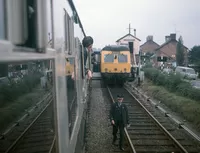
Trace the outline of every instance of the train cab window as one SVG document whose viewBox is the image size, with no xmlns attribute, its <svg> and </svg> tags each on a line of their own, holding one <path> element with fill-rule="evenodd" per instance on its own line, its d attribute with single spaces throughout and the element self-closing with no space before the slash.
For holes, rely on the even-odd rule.
<svg viewBox="0 0 200 153">
<path fill-rule="evenodd" d="M 120 54 L 118 56 L 118 62 L 121 63 L 127 63 L 127 56 L 128 55 Z"/>
<path fill-rule="evenodd" d="M 107 63 L 105 62 L 110 63 L 114 62 L 114 55 L 112 54 L 105 54 L 104 57 L 104 62 Z"/>
<path fill-rule="evenodd" d="M 66 62 L 66 76 L 67 88 L 67 92 L 68 108 L 69 125 L 69 132 L 71 136 L 71 132 L 72 133 L 75 121 L 77 112 L 77 96 L 76 87 L 76 83 L 75 79 L 76 81 L 75 65 L 75 61 L 73 57 L 66 58 L 68 59 L 68 62 Z"/>
<path fill-rule="evenodd" d="M 5 17 L 5 1 L 4 0 L 0 0 L 0 41 L 2 39 L 6 39 L 6 35 L 5 30 L 6 32 L 5 24 L 6 26 L 5 20 L 6 22 Z"/>
</svg>

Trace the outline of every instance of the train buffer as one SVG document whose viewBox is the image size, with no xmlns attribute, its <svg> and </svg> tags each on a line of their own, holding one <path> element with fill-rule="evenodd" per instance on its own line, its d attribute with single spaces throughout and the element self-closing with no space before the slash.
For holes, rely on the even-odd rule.
<svg viewBox="0 0 200 153">
<path fill-rule="evenodd" d="M 99 72 L 94 72 L 93 75 L 92 80 L 101 80 L 102 78 L 101 73 Z"/>
</svg>

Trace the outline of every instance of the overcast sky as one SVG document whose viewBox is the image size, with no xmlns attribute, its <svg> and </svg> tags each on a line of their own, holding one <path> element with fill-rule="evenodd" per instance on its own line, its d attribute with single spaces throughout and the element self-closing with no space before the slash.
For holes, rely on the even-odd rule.
<svg viewBox="0 0 200 153">
<path fill-rule="evenodd" d="M 122 0 L 74 0 L 75 5 L 79 14 L 80 18 L 84 28 L 87 35 L 93 36 L 94 40 L 94 47 L 103 47 L 108 44 L 115 44 L 115 41 L 128 33 L 128 29 L 129 23 L 131 23 L 131 27 L 136 29 L 136 35 L 141 41 L 142 45 L 146 40 L 147 35 L 153 35 L 154 41 L 161 45 L 164 42 L 165 36 L 176 32 L 178 38 L 181 34 L 185 45 L 189 48 L 193 47 L 195 45 L 200 45 L 200 0 Z M 134 33 L 132 29 L 132 34 Z"/>
</svg>

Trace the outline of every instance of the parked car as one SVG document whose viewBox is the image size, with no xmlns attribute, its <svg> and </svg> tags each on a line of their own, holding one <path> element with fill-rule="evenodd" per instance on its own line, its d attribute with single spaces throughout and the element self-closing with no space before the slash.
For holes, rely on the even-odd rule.
<svg viewBox="0 0 200 153">
<path fill-rule="evenodd" d="M 195 70 L 193 68 L 185 67 L 178 66 L 177 68 L 176 66 L 175 73 L 179 73 L 182 77 L 183 75 L 183 78 L 192 79 L 196 80 L 198 75 L 199 74 L 195 73 Z"/>
<path fill-rule="evenodd" d="M 192 88 L 193 87 L 197 89 L 200 89 L 200 81 L 191 81 Z"/>
<path fill-rule="evenodd" d="M 173 70 L 169 68 L 165 68 L 164 67 L 163 72 L 168 74 L 173 72 Z"/>
</svg>

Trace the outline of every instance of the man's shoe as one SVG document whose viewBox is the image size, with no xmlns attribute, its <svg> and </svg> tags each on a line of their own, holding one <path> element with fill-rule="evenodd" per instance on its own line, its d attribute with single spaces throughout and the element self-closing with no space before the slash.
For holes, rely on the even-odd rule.
<svg viewBox="0 0 200 153">
<path fill-rule="evenodd" d="M 117 141 L 117 136 L 115 136 L 114 135 L 112 144 L 115 145 L 116 139 Z"/>
<path fill-rule="evenodd" d="M 126 150 L 122 147 L 120 147 L 120 150 L 122 151 Z"/>
</svg>

